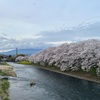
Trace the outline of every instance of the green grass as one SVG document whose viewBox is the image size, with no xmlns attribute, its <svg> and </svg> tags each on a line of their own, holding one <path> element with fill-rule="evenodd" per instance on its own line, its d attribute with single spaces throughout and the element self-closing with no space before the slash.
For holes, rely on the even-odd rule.
<svg viewBox="0 0 100 100">
<path fill-rule="evenodd" d="M 9 100 L 8 96 L 8 92 L 9 84 L 8 79 L 1 79 L 0 82 L 0 100 Z M 0 76 L 7 76 L 7 73 L 2 70 L 0 70 Z M 9 65 L 5 62 L 0 62 L 0 65 Z"/>
<path fill-rule="evenodd" d="M 9 65 L 5 62 L 0 62 L 0 65 Z"/>
<path fill-rule="evenodd" d="M 9 87 L 9 83 L 8 80 L 2 79 L 4 80 L 0 80 L 0 97 L 1 99 L 0 100 L 9 100 L 8 96 L 8 92 L 7 91 Z"/>
<path fill-rule="evenodd" d="M 0 70 L 0 75 L 2 76 L 6 76 L 7 74 L 2 70 Z"/>
<path fill-rule="evenodd" d="M 1 86 L 1 90 L 2 88 L 3 92 L 6 92 L 6 88 L 7 90 L 9 88 L 9 84 L 7 80 L 3 80 Z"/>
<path fill-rule="evenodd" d="M 33 64 L 28 61 L 20 61 L 16 63 L 20 64 L 29 65 Z"/>
</svg>

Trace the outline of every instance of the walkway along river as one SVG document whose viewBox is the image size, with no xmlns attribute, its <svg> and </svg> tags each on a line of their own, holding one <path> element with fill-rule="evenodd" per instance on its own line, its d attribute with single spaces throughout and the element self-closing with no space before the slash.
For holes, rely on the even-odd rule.
<svg viewBox="0 0 100 100">
<path fill-rule="evenodd" d="M 71 77 L 67 76 L 57 73 L 46 70 L 29 65 L 24 65 L 12 63 L 8 63 L 12 66 L 13 66 L 15 73 L 16 71 L 17 77 L 18 78 L 13 78 L 9 80 L 10 84 L 10 89 L 9 87 L 10 95 L 10 100 L 100 100 L 100 84 L 87 81 Z M 33 80 L 37 83 L 35 84 L 37 85 L 30 87 L 30 81 Z"/>
</svg>

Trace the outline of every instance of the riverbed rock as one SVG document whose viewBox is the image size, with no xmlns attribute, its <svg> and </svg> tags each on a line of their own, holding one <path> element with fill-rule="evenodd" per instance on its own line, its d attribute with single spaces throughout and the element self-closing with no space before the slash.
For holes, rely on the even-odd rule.
<svg viewBox="0 0 100 100">
<path fill-rule="evenodd" d="M 36 82 L 32 80 L 31 82 L 30 80 L 30 86 L 32 86 L 36 85 Z"/>
<path fill-rule="evenodd" d="M 90 40 L 89 40 L 78 42 L 73 43 L 69 44 L 66 43 L 57 47 L 54 47 L 48 48 L 37 53 L 32 55 L 28 58 L 29 62 L 36 63 L 34 64 L 39 64 L 45 66 L 52 66 L 59 67 L 61 71 L 66 71 L 70 70 L 72 71 L 76 71 L 81 69 L 88 72 L 92 69 L 90 68 L 96 67 L 96 68 L 100 67 L 100 40 L 92 39 Z M 98 68 L 97 70 L 99 70 Z M 97 72 L 98 74 L 98 71 Z"/>
</svg>

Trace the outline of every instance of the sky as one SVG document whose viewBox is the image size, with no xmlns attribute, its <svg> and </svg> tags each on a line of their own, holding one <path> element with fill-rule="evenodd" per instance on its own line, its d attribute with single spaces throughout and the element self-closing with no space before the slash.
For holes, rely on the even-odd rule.
<svg viewBox="0 0 100 100">
<path fill-rule="evenodd" d="M 4 51 L 11 50 L 17 48 L 23 48 L 21 49 L 28 48 L 46 48 L 52 46 L 56 46 L 66 42 L 68 43 L 85 40 L 90 39 L 100 39 L 100 0 L 0 0 L 0 51 Z"/>
</svg>

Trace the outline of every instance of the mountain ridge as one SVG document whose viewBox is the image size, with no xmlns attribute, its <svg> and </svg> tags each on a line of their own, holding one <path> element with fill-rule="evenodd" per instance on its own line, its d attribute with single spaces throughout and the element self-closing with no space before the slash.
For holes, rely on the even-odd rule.
<svg viewBox="0 0 100 100">
<path fill-rule="evenodd" d="M 33 54 L 43 49 L 33 49 L 29 48 L 31 49 L 18 49 L 18 54 L 22 54 L 29 55 Z M 0 52 L 0 54 L 9 55 L 16 55 L 16 49 L 13 50 L 5 52 Z"/>
</svg>

